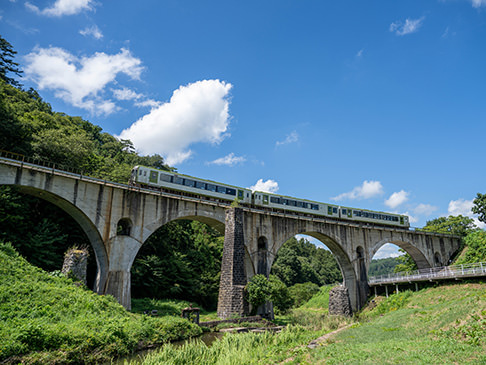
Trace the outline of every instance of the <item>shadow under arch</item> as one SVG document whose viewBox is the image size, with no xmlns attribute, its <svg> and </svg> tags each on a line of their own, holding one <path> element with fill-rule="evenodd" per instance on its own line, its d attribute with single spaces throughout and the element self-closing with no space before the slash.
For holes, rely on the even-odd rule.
<svg viewBox="0 0 486 365">
<path fill-rule="evenodd" d="M 373 258 L 379 249 L 386 244 L 389 243 L 393 244 L 404 250 L 404 251 L 410 255 L 417 265 L 418 269 L 428 269 L 432 267 L 431 263 L 427 259 L 425 255 L 416 247 L 412 244 L 408 242 L 399 240 L 391 240 L 387 239 L 376 243 L 372 248 L 370 255 L 370 261 L 372 257 Z"/>
<path fill-rule="evenodd" d="M 77 207 L 60 196 L 47 191 L 31 187 L 20 185 L 9 185 L 15 187 L 18 192 L 44 200 L 56 206 L 65 212 L 77 222 L 87 237 L 94 251 L 97 268 L 97 272 L 94 284 L 93 290 L 99 294 L 104 294 L 105 283 L 107 279 L 108 271 L 108 256 L 101 236 L 92 221 Z"/>
<path fill-rule="evenodd" d="M 336 259 L 340 268 L 343 279 L 343 284 L 348 290 L 353 311 L 358 311 L 361 307 L 361 302 L 357 276 L 351 260 L 340 244 L 334 239 L 322 233 L 309 231 L 304 232 L 300 232 L 297 234 L 310 236 L 320 241 L 327 246 Z M 287 240 L 279 244 L 274 251 L 276 256 L 280 249 Z M 275 256 L 273 256 L 269 264 L 270 268 L 273 263 Z"/>
</svg>

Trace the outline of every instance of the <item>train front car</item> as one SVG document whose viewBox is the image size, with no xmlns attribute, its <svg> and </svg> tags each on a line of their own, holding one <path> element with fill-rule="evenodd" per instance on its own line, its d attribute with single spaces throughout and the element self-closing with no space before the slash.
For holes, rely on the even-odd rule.
<svg viewBox="0 0 486 365">
<path fill-rule="evenodd" d="M 171 193 L 184 193 L 192 196 L 201 197 L 206 197 L 230 202 L 236 200 L 243 203 L 250 204 L 251 200 L 251 190 L 217 182 L 201 179 L 168 171 L 141 166 L 136 166 L 132 171 L 136 177 L 135 182 L 142 186 L 146 186 L 152 188 L 163 189 Z"/>
</svg>

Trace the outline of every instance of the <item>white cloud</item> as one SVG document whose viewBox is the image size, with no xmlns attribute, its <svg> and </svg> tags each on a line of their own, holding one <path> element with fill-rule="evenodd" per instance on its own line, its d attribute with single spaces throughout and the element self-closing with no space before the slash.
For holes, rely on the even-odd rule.
<svg viewBox="0 0 486 365">
<path fill-rule="evenodd" d="M 385 205 L 393 209 L 397 207 L 402 204 L 408 200 L 409 193 L 403 190 L 399 191 L 401 192 L 395 192 L 386 200 L 385 201 Z"/>
<path fill-rule="evenodd" d="M 84 36 L 92 36 L 96 39 L 100 39 L 103 38 L 103 35 L 99 28 L 95 25 L 94 25 L 90 27 L 86 27 L 85 29 L 79 31 L 80 34 Z"/>
<path fill-rule="evenodd" d="M 56 0 L 54 4 L 50 7 L 40 10 L 37 6 L 30 3 L 31 2 L 26 2 L 25 5 L 29 10 L 33 11 L 38 14 L 42 15 L 58 17 L 65 15 L 74 15 L 79 13 L 85 10 L 92 10 L 93 0 Z"/>
<path fill-rule="evenodd" d="M 260 179 L 256 182 L 257 183 L 249 188 L 253 191 L 258 191 L 272 193 L 276 193 L 279 189 L 278 183 L 275 181 L 270 179 L 265 181 L 262 180 L 264 179 Z"/>
<path fill-rule="evenodd" d="M 157 153 L 163 155 L 169 165 L 179 163 L 190 157 L 193 152 L 188 148 L 192 143 L 203 142 L 215 144 L 220 142 L 228 135 L 227 131 L 230 119 L 228 95 L 233 85 L 219 80 L 203 80 L 181 87 L 174 92 L 169 102 L 162 104 L 121 132 L 119 138 L 131 140 L 142 154 L 152 154 Z"/>
<path fill-rule="evenodd" d="M 288 144 L 293 143 L 298 141 L 299 137 L 296 131 L 292 131 L 289 135 L 286 136 L 285 140 L 276 142 L 276 146 L 279 146 Z"/>
<path fill-rule="evenodd" d="M 361 58 L 363 55 L 364 49 L 360 49 L 357 53 L 356 56 L 357 58 Z"/>
<path fill-rule="evenodd" d="M 37 48 L 25 57 L 26 63 L 25 71 L 28 78 L 34 81 L 41 90 L 46 89 L 54 90 L 56 96 L 68 103 L 96 114 L 102 113 L 108 114 L 118 109 L 112 101 L 103 99 L 102 95 L 106 86 L 115 81 L 118 74 L 125 74 L 133 79 L 138 79 L 142 71 L 141 60 L 132 56 L 129 50 L 123 49 L 116 55 L 108 55 L 104 53 L 96 53 L 89 57 L 77 57 L 60 48 L 52 47 L 48 48 Z"/>
<path fill-rule="evenodd" d="M 362 185 L 354 188 L 352 191 L 340 194 L 340 195 L 331 198 L 332 200 L 337 201 L 345 199 L 351 199 L 349 200 L 358 199 L 366 199 L 374 197 L 383 194 L 383 188 L 382 184 L 378 181 L 364 181 Z"/>
<path fill-rule="evenodd" d="M 418 31 L 418 30 L 422 25 L 425 18 L 426 17 L 422 17 L 418 19 L 409 19 L 407 18 L 404 23 L 400 21 L 395 22 L 390 25 L 389 29 L 391 32 L 395 32 L 396 35 L 402 36 L 404 35 L 413 33 Z"/>
<path fill-rule="evenodd" d="M 242 163 L 246 161 L 246 158 L 241 156 L 242 157 L 235 156 L 234 153 L 231 153 L 226 156 L 217 159 L 207 163 L 209 164 L 224 165 L 233 166 L 237 164 Z"/>
<path fill-rule="evenodd" d="M 134 101 L 134 105 L 138 107 L 147 107 L 154 108 L 158 107 L 162 104 L 157 101 L 150 99 L 145 99 L 144 101 L 145 95 L 137 93 L 129 88 L 124 87 L 120 89 L 112 89 L 113 94 L 116 99 L 125 101 L 132 100 Z"/>
<path fill-rule="evenodd" d="M 486 6 L 486 0 L 472 0 L 472 5 L 474 8 L 478 8 L 484 6 Z"/>
<path fill-rule="evenodd" d="M 423 204 L 421 203 L 413 210 L 415 214 L 420 215 L 428 216 L 438 209 L 436 206 L 433 206 L 429 204 Z"/>
<path fill-rule="evenodd" d="M 456 216 L 461 215 L 469 217 L 474 219 L 474 223 L 481 228 L 486 228 L 486 224 L 482 222 L 477 219 L 478 215 L 472 213 L 471 209 L 474 205 L 473 200 L 457 199 L 459 200 L 450 200 L 448 208 L 448 214 Z"/>
<path fill-rule="evenodd" d="M 397 257 L 404 254 L 398 251 L 399 247 L 395 245 L 390 243 L 387 243 L 381 247 L 375 254 L 372 259 L 382 259 L 392 257 Z"/>
</svg>

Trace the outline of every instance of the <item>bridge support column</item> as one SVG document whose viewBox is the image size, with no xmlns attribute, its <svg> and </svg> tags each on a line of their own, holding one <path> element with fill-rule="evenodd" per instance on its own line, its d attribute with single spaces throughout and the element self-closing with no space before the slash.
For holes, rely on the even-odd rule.
<svg viewBox="0 0 486 365">
<path fill-rule="evenodd" d="M 248 313 L 248 305 L 244 299 L 244 288 L 246 284 L 245 263 L 245 253 L 243 223 L 243 209 L 231 207 L 226 211 L 225 234 L 219 292 L 217 313 L 220 318 L 225 319 L 235 315 L 243 316 Z"/>
<path fill-rule="evenodd" d="M 142 244 L 138 241 L 129 236 L 117 236 L 109 240 L 107 245 L 109 254 L 109 268 L 105 287 L 104 294 L 109 294 L 115 297 L 121 305 L 123 305 L 127 310 L 131 310 L 131 275 L 130 271 L 134 260 Z"/>
</svg>

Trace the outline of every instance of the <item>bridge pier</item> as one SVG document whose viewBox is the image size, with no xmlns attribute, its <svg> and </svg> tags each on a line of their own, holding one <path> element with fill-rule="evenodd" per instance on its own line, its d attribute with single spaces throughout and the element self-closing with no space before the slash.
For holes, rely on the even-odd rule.
<svg viewBox="0 0 486 365">
<path fill-rule="evenodd" d="M 109 259 L 109 265 L 107 277 L 104 290 L 104 294 L 109 294 L 115 297 L 127 310 L 131 310 L 131 275 L 130 271 L 135 258 L 142 244 L 142 243 L 132 237 L 119 235 L 109 240 L 107 244 Z"/>
<path fill-rule="evenodd" d="M 225 235 L 222 262 L 217 312 L 218 316 L 223 319 L 229 318 L 234 315 L 245 316 L 248 312 L 248 305 L 244 299 L 244 288 L 247 283 L 245 269 L 245 251 L 243 223 L 243 209 L 233 207 L 226 210 L 225 231 Z"/>
</svg>

